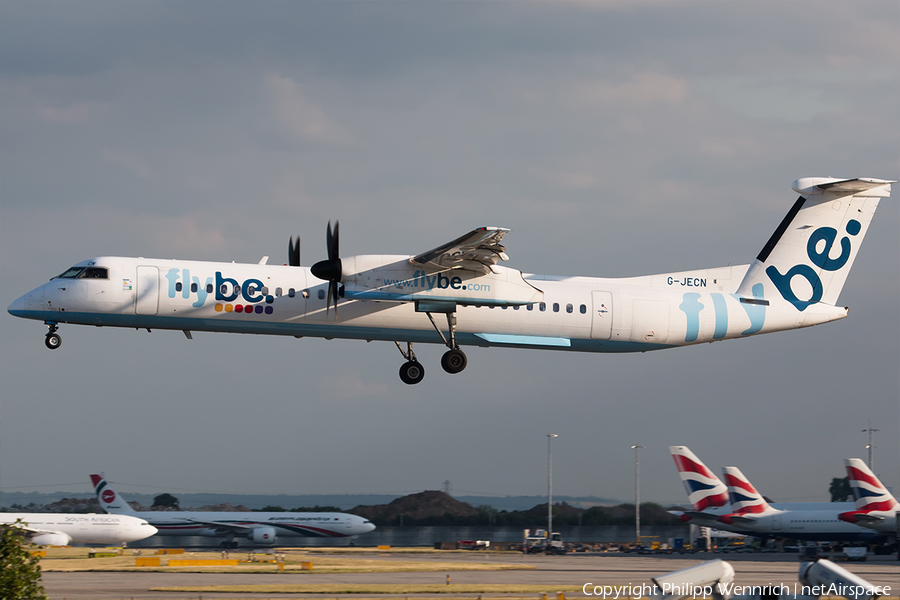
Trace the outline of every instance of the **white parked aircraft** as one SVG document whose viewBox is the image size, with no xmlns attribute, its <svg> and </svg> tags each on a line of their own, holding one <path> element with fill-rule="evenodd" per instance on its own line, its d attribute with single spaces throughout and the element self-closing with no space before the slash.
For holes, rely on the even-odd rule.
<svg viewBox="0 0 900 600">
<path fill-rule="evenodd" d="M 36 545 L 66 546 L 74 543 L 97 544 L 123 544 L 144 539 L 157 533 L 157 529 L 145 520 L 132 516 L 100 514 L 36 513 L 0 513 L 0 526 L 13 525 L 18 519 L 26 524 L 18 526 L 24 530 L 29 541 Z"/>
<path fill-rule="evenodd" d="M 243 537 L 258 545 L 274 545 L 278 536 L 291 537 L 346 537 L 357 536 L 374 530 L 375 526 L 368 520 L 358 516 L 345 513 L 323 512 L 224 512 L 207 511 L 137 512 L 119 495 L 115 492 L 102 475 L 92 474 L 90 477 L 101 508 L 108 513 L 132 515 L 146 520 L 158 529 L 158 535 L 223 537 L 222 547 L 237 547 L 234 537 Z"/>
<path fill-rule="evenodd" d="M 14 301 L 7 310 L 14 315 L 47 323 L 46 347 L 56 349 L 62 342 L 57 330 L 60 323 L 137 328 L 182 330 L 190 340 L 192 331 L 205 331 L 394 341 L 405 359 L 399 375 L 408 385 L 420 382 L 425 373 L 413 350 L 414 342 L 443 343 L 449 348 L 440 362 L 447 373 L 459 373 L 468 361 L 460 346 L 509 347 L 595 352 L 641 352 L 806 327 L 847 317 L 848 309 L 835 304 L 881 197 L 889 197 L 892 180 L 804 178 L 792 184 L 800 196 L 752 264 L 619 279 L 532 275 L 496 264 L 509 258 L 502 242 L 509 229 L 484 226 L 430 251 L 414 256 L 365 255 L 340 258 L 338 225 L 327 230 L 328 259 L 307 268 L 300 266 L 299 239 L 289 243 L 289 265 L 243 264 L 114 257 L 99 257 L 81 262 Z M 446 327 L 434 315 L 446 316 Z"/>
<path fill-rule="evenodd" d="M 841 507 L 788 509 L 771 507 L 768 503 L 737 467 L 724 467 L 725 482 L 728 488 L 731 509 L 730 513 L 719 516 L 719 521 L 725 524 L 738 526 L 767 537 L 775 537 L 814 541 L 865 541 L 870 542 L 883 541 L 882 536 L 842 520 L 839 515 L 844 511 Z"/>
<path fill-rule="evenodd" d="M 862 460 L 857 458 L 845 459 L 845 465 L 855 500 L 855 510 L 844 512 L 839 515 L 841 520 L 891 535 L 896 538 L 900 535 L 898 516 L 900 509 L 900 504 Z"/>
<path fill-rule="evenodd" d="M 764 537 L 768 535 L 750 527 L 743 521 L 737 519 L 732 522 L 724 521 L 720 518 L 734 512 L 730 504 L 729 488 L 686 446 L 670 446 L 669 450 L 673 458 L 691 504 L 691 509 L 669 511 L 684 522 L 699 526 L 712 527 L 743 534 Z M 855 505 L 850 502 L 820 503 L 816 502 L 794 503 L 773 503 L 769 505 L 773 510 L 792 511 L 828 511 L 835 513 L 852 510 Z M 770 537 L 779 537 L 774 534 Z"/>
</svg>

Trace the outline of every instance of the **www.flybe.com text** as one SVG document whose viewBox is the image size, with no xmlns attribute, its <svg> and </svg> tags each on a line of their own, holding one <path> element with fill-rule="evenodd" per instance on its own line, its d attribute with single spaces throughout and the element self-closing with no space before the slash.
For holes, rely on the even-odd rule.
<svg viewBox="0 0 900 600">
<path fill-rule="evenodd" d="M 422 288 L 430 291 L 435 288 L 444 289 L 482 291 L 490 291 L 490 285 L 481 283 L 472 283 L 464 284 L 462 279 L 458 276 L 448 277 L 441 274 L 427 275 L 425 271 L 415 270 L 411 278 L 405 279 L 391 279 L 385 278 L 383 283 L 387 286 L 395 286 L 405 288 Z"/>
<path fill-rule="evenodd" d="M 807 586 L 796 583 L 792 587 L 784 584 L 742 586 L 731 583 L 711 586 L 665 584 L 661 586 L 647 584 L 618 586 L 606 585 L 594 586 L 592 582 L 583 585 L 583 593 L 588 596 L 596 596 L 606 599 L 632 598 L 636 600 L 647 596 L 662 595 L 676 595 L 698 599 L 713 596 L 716 587 L 723 595 L 786 596 L 832 596 L 855 597 L 867 595 L 886 596 L 891 594 L 891 586 L 857 586 L 835 583 L 828 585 Z"/>
</svg>

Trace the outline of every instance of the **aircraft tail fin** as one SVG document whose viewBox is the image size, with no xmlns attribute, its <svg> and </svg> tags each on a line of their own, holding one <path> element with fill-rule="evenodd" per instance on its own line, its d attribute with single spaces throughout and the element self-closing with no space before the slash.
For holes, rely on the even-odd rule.
<svg viewBox="0 0 900 600">
<path fill-rule="evenodd" d="M 853 458 L 844 460 L 857 510 L 868 512 L 897 510 L 900 504 L 861 459 Z"/>
<path fill-rule="evenodd" d="M 726 484 L 728 488 L 729 497 L 734 515 L 753 515 L 768 512 L 772 509 L 768 503 L 737 467 L 725 467 L 723 471 Z"/>
<path fill-rule="evenodd" d="M 728 504 L 728 497 L 727 488 L 717 476 L 686 446 L 670 446 L 669 448 L 693 508 L 696 511 L 702 511 L 706 509 L 724 506 Z"/>
<path fill-rule="evenodd" d="M 818 177 L 797 179 L 792 186 L 800 196 L 745 274 L 737 293 L 748 298 L 783 298 L 801 312 L 811 305 L 819 303 L 835 305 L 881 197 L 890 197 L 892 181 L 873 179 L 839 179 Z"/>
<path fill-rule="evenodd" d="M 119 514 L 135 516 L 137 513 L 120 495 L 116 493 L 105 479 L 104 475 L 96 474 L 90 474 L 92 484 L 100 506 L 106 513 L 113 514 Z"/>
</svg>

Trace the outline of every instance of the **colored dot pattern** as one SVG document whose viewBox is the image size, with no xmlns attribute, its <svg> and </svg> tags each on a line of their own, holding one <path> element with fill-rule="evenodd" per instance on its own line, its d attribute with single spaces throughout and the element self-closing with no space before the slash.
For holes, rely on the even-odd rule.
<svg viewBox="0 0 900 600">
<path fill-rule="evenodd" d="M 217 312 L 231 312 L 251 314 L 273 314 L 274 310 L 272 306 L 250 305 L 216 303 L 213 309 Z"/>
</svg>

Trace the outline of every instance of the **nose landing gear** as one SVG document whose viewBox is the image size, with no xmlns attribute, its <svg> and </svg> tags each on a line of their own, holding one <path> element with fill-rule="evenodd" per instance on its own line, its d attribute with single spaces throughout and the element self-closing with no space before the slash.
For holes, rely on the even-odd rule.
<svg viewBox="0 0 900 600">
<path fill-rule="evenodd" d="M 45 346 L 49 349 L 53 350 L 59 348 L 62 342 L 60 335 L 56 333 L 58 326 L 54 323 L 47 323 L 49 330 L 45 338 Z"/>
</svg>

